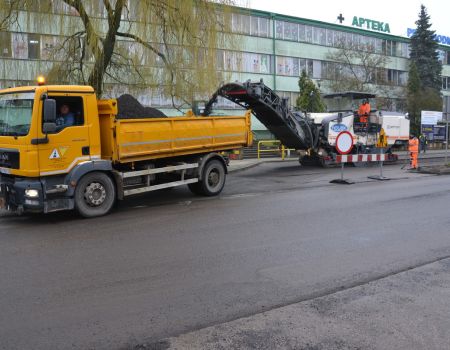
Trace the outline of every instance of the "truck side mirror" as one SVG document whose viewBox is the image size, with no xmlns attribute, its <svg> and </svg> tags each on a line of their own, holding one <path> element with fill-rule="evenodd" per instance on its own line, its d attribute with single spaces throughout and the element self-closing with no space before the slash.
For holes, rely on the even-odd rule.
<svg viewBox="0 0 450 350">
<path fill-rule="evenodd" d="M 56 123 L 52 122 L 48 123 L 49 122 L 44 122 L 43 126 L 43 130 L 42 128 L 44 134 L 55 133 L 56 131 Z"/>
<path fill-rule="evenodd" d="M 55 123 L 56 121 L 56 101 L 53 99 L 45 99 L 43 105 L 43 115 L 44 125 L 45 127 L 45 123 Z"/>
</svg>

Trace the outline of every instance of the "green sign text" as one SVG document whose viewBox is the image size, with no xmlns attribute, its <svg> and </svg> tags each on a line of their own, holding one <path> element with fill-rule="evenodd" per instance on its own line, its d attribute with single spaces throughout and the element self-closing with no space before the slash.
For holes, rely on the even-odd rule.
<svg viewBox="0 0 450 350">
<path fill-rule="evenodd" d="M 388 23 L 381 22 L 369 19 L 368 19 L 355 16 L 353 18 L 352 25 L 361 28 L 369 29 L 370 30 L 374 30 L 387 33 L 390 33 L 390 28 Z"/>
</svg>

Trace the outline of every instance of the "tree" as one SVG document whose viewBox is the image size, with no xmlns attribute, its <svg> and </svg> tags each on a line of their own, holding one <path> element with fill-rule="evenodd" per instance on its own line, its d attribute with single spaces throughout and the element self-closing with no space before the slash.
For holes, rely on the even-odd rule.
<svg viewBox="0 0 450 350">
<path fill-rule="evenodd" d="M 418 70 L 414 62 L 411 61 L 407 89 L 407 107 L 409 115 L 411 133 L 417 135 L 421 133 L 421 110 L 431 110 L 440 111 L 442 108 L 442 99 L 439 92 L 429 87 L 423 87 L 419 75 Z"/>
<path fill-rule="evenodd" d="M 17 22 L 18 11 L 23 5 L 23 0 L 0 0 L 0 31 L 5 31 L 9 29 L 12 24 Z"/>
<path fill-rule="evenodd" d="M 410 51 L 410 59 L 416 66 L 422 88 L 430 88 L 440 92 L 442 81 L 441 79 L 442 65 L 439 59 L 438 48 L 438 44 L 435 38 L 435 31 L 431 30 L 430 18 L 424 5 L 421 5 L 421 9 L 419 14 L 419 18 L 416 22 L 417 27 L 415 33 L 411 36 Z"/>
<path fill-rule="evenodd" d="M 411 131 L 416 133 L 420 127 L 420 117 L 421 115 L 419 103 L 419 99 L 421 91 L 421 87 L 420 78 L 418 74 L 417 67 L 415 63 L 411 61 L 410 66 L 408 81 L 407 86 L 407 101 L 408 111 L 410 119 L 410 127 Z"/>
<path fill-rule="evenodd" d="M 296 102 L 297 108 L 302 111 L 311 112 L 325 112 L 325 106 L 321 98 L 320 91 L 316 86 L 312 80 L 308 77 L 305 70 L 303 70 L 299 79 L 299 83 L 300 94 Z"/>
<path fill-rule="evenodd" d="M 420 128 L 421 124 L 421 110 L 431 110 L 442 111 L 442 100 L 440 92 L 441 86 L 441 76 L 442 66 L 439 60 L 437 51 L 438 45 L 434 38 L 435 32 L 431 30 L 430 18 L 425 8 L 422 4 L 418 20 L 416 22 L 417 28 L 411 39 L 411 59 L 407 89 L 407 107 L 411 123 L 411 132 L 417 135 L 421 132 Z"/>
<path fill-rule="evenodd" d="M 205 0 L 141 0 L 137 1 L 117 0 L 90 1 L 86 0 L 54 0 L 63 2 L 74 10 L 79 17 L 77 26 L 55 49 L 53 55 L 59 59 L 60 63 L 54 66 L 49 74 L 49 80 L 88 84 L 94 87 L 99 97 L 103 94 L 105 83 L 115 82 L 125 85 L 131 84 L 144 88 L 160 89 L 163 94 L 171 98 L 173 105 L 178 107 L 185 103 L 190 104 L 193 99 L 215 90 L 224 77 L 216 71 L 217 48 L 229 43 L 231 38 L 223 33 L 228 31 L 230 25 L 229 6 L 233 0 L 220 0 L 212 2 Z M 99 14 L 104 14 L 105 19 L 99 21 Z M 152 64 L 151 69 L 144 62 Z"/>
</svg>

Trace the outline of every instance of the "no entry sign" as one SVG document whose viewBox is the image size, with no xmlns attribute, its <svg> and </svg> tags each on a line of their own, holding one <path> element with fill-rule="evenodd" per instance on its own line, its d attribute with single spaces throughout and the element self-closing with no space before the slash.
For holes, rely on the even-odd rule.
<svg viewBox="0 0 450 350">
<path fill-rule="evenodd" d="M 338 135 L 336 139 L 336 148 L 339 154 L 343 155 L 348 154 L 350 153 L 353 147 L 353 137 L 350 132 L 346 131 L 341 131 Z"/>
</svg>

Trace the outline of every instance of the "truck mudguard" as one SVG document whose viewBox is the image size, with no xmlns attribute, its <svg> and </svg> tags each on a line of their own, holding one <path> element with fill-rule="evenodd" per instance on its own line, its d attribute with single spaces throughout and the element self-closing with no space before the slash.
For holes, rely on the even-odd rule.
<svg viewBox="0 0 450 350">
<path fill-rule="evenodd" d="M 66 193 L 67 195 L 72 196 L 75 190 L 75 186 L 70 185 L 73 182 L 77 183 L 82 177 L 88 173 L 95 171 L 112 172 L 112 165 L 111 161 L 98 159 L 99 160 L 92 160 L 83 162 L 74 167 L 67 176 L 64 182 L 69 185 L 68 189 Z"/>
</svg>

